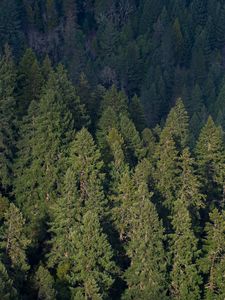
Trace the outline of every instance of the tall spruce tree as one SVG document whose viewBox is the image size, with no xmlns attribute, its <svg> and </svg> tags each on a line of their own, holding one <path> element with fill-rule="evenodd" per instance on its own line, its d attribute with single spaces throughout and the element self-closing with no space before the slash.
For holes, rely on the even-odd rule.
<svg viewBox="0 0 225 300">
<path fill-rule="evenodd" d="M 18 295 L 16 290 L 13 285 L 13 281 L 11 280 L 5 267 L 3 263 L 1 261 L 0 264 L 0 298 L 3 300 L 16 300 L 18 299 Z"/>
<path fill-rule="evenodd" d="M 102 217 L 107 207 L 107 202 L 105 197 L 103 188 L 104 178 L 104 174 L 102 170 L 103 166 L 103 161 L 101 160 L 101 156 L 100 152 L 95 143 L 91 135 L 87 129 L 83 128 L 77 133 L 75 138 L 71 145 L 70 150 L 70 156 L 69 160 L 73 171 L 76 177 L 76 185 L 79 192 L 79 196 L 80 206 L 83 207 L 83 213 L 88 210 L 97 211 Z"/>
<path fill-rule="evenodd" d="M 168 135 L 160 138 L 160 142 L 156 149 L 155 156 L 156 161 L 157 159 L 156 165 L 155 176 L 156 186 L 162 196 L 164 201 L 164 205 L 170 209 L 172 208 L 174 199 L 176 198 L 176 194 L 179 182 L 178 178 L 180 171 L 178 167 L 178 163 L 179 159 L 178 152 L 176 148 L 175 143 L 171 135 L 169 133 Z"/>
<path fill-rule="evenodd" d="M 194 159 L 191 156 L 190 152 L 188 148 L 185 148 L 180 158 L 180 166 L 181 172 L 179 180 L 180 180 L 180 188 L 178 193 L 178 197 L 182 197 L 182 199 L 189 208 L 191 213 L 193 223 L 199 219 L 199 210 L 200 208 L 204 208 L 205 202 L 204 204 L 205 197 L 206 196 L 201 193 L 201 184 L 199 179 L 194 169 L 195 163 Z M 198 224 L 192 224 L 195 226 Z"/>
<path fill-rule="evenodd" d="M 34 52 L 29 47 L 25 52 L 19 64 L 18 71 L 17 83 L 18 87 L 17 104 L 18 108 L 18 115 L 22 118 L 27 112 L 30 103 L 34 100 L 39 100 L 43 83 L 43 79 L 40 67 Z"/>
<path fill-rule="evenodd" d="M 148 190 L 147 179 L 145 169 L 145 164 L 140 163 L 136 170 L 137 174 L 134 178 L 133 184 L 134 186 L 134 200 L 130 207 L 129 206 L 130 214 L 128 233 L 128 241 L 126 249 L 128 255 L 130 259 L 130 266 L 125 272 L 124 276 L 128 286 L 124 294 L 123 299 L 166 299 L 167 290 L 166 277 L 166 257 L 163 244 L 164 238 L 163 228 L 162 224 L 159 220 L 156 209 L 150 199 L 151 195 Z"/>
<path fill-rule="evenodd" d="M 221 128 L 216 126 L 212 118 L 209 117 L 206 124 L 202 129 L 199 136 L 195 150 L 198 170 L 203 186 L 202 190 L 207 196 L 207 207 L 216 206 L 224 206 L 224 203 L 222 202 L 223 196 L 223 189 L 225 177 L 225 151 L 223 141 L 223 132 Z"/>
<path fill-rule="evenodd" d="M 9 259 L 12 268 L 17 272 L 25 272 L 29 270 L 29 265 L 27 261 L 27 257 L 26 252 L 28 247 L 30 243 L 25 233 L 25 221 L 20 211 L 15 205 L 11 203 L 8 209 L 5 214 L 4 222 L 1 235 L 1 248 L 5 254 L 5 260 Z"/>
<path fill-rule="evenodd" d="M 174 232 L 171 236 L 171 244 L 170 249 L 172 261 L 172 265 L 170 274 L 171 282 L 170 292 L 173 299 L 178 299 L 182 300 L 189 299 L 200 299 L 200 290 L 201 278 L 196 264 L 196 260 L 198 257 L 198 241 L 193 231 L 192 226 L 192 219 L 188 205 L 185 201 L 184 196 L 182 190 L 180 194 L 174 204 L 174 210 L 172 220 L 172 224 Z"/>
<path fill-rule="evenodd" d="M 204 239 L 203 250 L 203 256 L 200 261 L 200 265 L 202 270 L 206 277 L 204 289 L 204 299 L 211 300 L 216 299 L 220 300 L 224 299 L 225 295 L 224 279 L 225 273 L 225 218 L 225 211 L 219 212 L 219 209 L 214 209 L 210 214 L 210 221 L 206 225 L 205 229 L 206 235 Z"/>
<path fill-rule="evenodd" d="M 32 103 L 33 107 L 29 112 L 32 116 L 28 116 L 28 121 L 33 120 L 29 124 L 25 122 L 21 129 L 22 137 L 20 144 L 20 149 L 15 169 L 16 178 L 15 183 L 15 192 L 16 200 L 30 223 L 29 229 L 32 236 L 36 238 L 44 233 L 44 227 L 39 225 L 44 225 L 49 205 L 53 202 L 60 189 L 62 178 L 65 173 L 67 166 L 65 158 L 68 146 L 74 135 L 74 130 L 81 126 L 80 120 L 84 117 L 83 110 L 71 84 L 68 80 L 65 71 L 60 65 L 56 71 L 51 73 L 47 84 L 40 102 L 38 105 Z"/>
<path fill-rule="evenodd" d="M 182 151 L 182 149 L 188 145 L 189 137 L 189 118 L 186 110 L 184 106 L 183 101 L 179 98 L 174 106 L 169 113 L 163 130 L 161 136 L 162 139 L 169 134 L 173 137 L 176 147 L 178 151 Z"/>
<path fill-rule="evenodd" d="M 47 269 L 40 265 L 35 274 L 35 286 L 37 290 L 37 295 L 38 299 L 42 300 L 55 300 L 56 298 L 56 293 L 54 287 L 54 280 L 50 273 Z"/>
<path fill-rule="evenodd" d="M 15 68 L 11 53 L 11 51 L 8 46 L 6 46 L 4 55 L 1 57 L 0 64 L 0 194 L 7 196 L 11 193 L 12 177 L 12 164 L 14 156 L 15 145 L 16 125 L 16 106 L 14 94 L 15 90 L 16 71 Z"/>
<path fill-rule="evenodd" d="M 92 211 L 87 211 L 82 218 L 81 224 L 74 233 L 73 238 L 73 257 L 74 261 L 71 272 L 71 283 L 73 287 L 72 292 L 74 299 L 93 299 L 97 300 L 109 298 L 109 292 L 114 280 L 117 269 L 113 259 L 113 252 L 105 234 L 104 233 L 97 213 Z"/>
</svg>

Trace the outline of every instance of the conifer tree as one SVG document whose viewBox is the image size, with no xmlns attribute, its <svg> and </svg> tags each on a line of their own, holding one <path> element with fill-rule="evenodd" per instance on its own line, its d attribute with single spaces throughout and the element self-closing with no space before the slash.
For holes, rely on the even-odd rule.
<svg viewBox="0 0 225 300">
<path fill-rule="evenodd" d="M 77 133 L 75 138 L 71 145 L 70 150 L 70 158 L 69 158 L 72 170 L 75 174 L 77 188 L 79 192 L 79 196 L 80 206 L 83 207 L 83 213 L 88 210 L 97 211 L 102 217 L 104 212 L 106 208 L 106 201 L 103 188 L 104 176 L 102 169 L 103 167 L 103 163 L 100 152 L 95 143 L 91 135 L 87 129 L 83 128 Z"/>
<path fill-rule="evenodd" d="M 141 136 L 142 138 L 142 143 L 145 150 L 145 156 L 148 158 L 152 158 L 155 151 L 156 145 L 156 139 L 153 133 L 150 128 L 145 128 L 142 132 Z"/>
<path fill-rule="evenodd" d="M 19 271 L 26 272 L 29 268 L 26 255 L 26 251 L 30 243 L 25 233 L 25 221 L 20 211 L 15 205 L 11 203 L 8 209 L 5 214 L 5 219 L 1 239 L 1 247 L 4 251 L 6 255 L 10 260 L 13 269 Z"/>
<path fill-rule="evenodd" d="M 139 133 L 136 129 L 134 123 L 125 115 L 121 115 L 120 118 L 120 131 L 124 139 L 126 146 L 126 152 L 128 160 L 131 164 L 131 165 L 134 164 L 135 160 L 141 159 L 142 158 L 144 154 L 143 147 Z"/>
<path fill-rule="evenodd" d="M 103 98 L 101 108 L 103 112 L 106 108 L 110 107 L 114 110 L 117 115 L 125 113 L 127 113 L 128 107 L 128 100 L 125 93 L 121 91 L 117 91 L 117 89 L 114 84 L 109 90 L 107 90 Z"/>
<path fill-rule="evenodd" d="M 18 299 L 18 295 L 16 290 L 13 285 L 13 281 L 10 279 L 6 269 L 3 263 L 1 261 L 0 264 L 0 298 L 3 300 L 14 300 Z"/>
<path fill-rule="evenodd" d="M 202 129 L 195 149 L 198 171 L 199 175 L 201 176 L 201 180 L 203 185 L 202 191 L 207 195 L 207 206 L 210 207 L 216 205 L 223 206 L 222 200 L 224 180 L 225 176 L 225 151 L 223 143 L 223 133 L 221 128 L 216 126 L 214 122 L 210 116 Z"/>
<path fill-rule="evenodd" d="M 50 59 L 48 55 L 46 56 L 45 56 L 44 60 L 43 60 L 41 68 L 43 79 L 45 81 L 47 81 L 52 71 L 52 64 Z"/>
<path fill-rule="evenodd" d="M 135 95 L 131 100 L 131 102 L 129 106 L 129 109 L 131 117 L 138 131 L 140 132 L 144 130 L 146 126 L 146 121 L 144 113 L 144 110 L 139 98 Z"/>
<path fill-rule="evenodd" d="M 113 259 L 113 252 L 105 234 L 104 233 L 101 226 L 98 215 L 92 211 L 87 211 L 83 217 L 82 222 L 73 235 L 73 254 L 74 261 L 71 272 L 71 283 L 74 287 L 72 291 L 74 299 L 108 299 L 109 295 L 109 291 L 113 283 L 117 269 Z"/>
<path fill-rule="evenodd" d="M 0 64 L 0 143 L 1 147 L 0 154 L 0 194 L 7 196 L 9 194 L 12 182 L 12 163 L 14 155 L 15 141 L 15 134 L 16 118 L 15 107 L 16 109 L 14 94 L 15 87 L 16 73 L 14 64 L 9 47 L 6 45 L 4 56 L 1 57 Z"/>
<path fill-rule="evenodd" d="M 18 109 L 18 113 L 21 119 L 26 113 L 30 103 L 34 100 L 39 100 L 43 83 L 43 79 L 40 66 L 35 55 L 33 51 L 29 47 L 26 51 L 19 64 L 18 71 L 18 79 L 17 77 L 18 91 L 17 101 Z"/>
<path fill-rule="evenodd" d="M 192 219 L 194 221 L 199 218 L 199 209 L 204 207 L 204 200 L 205 196 L 201 193 L 201 185 L 198 177 L 195 173 L 194 166 L 194 160 L 191 156 L 190 152 L 188 148 L 185 148 L 180 159 L 180 167 L 181 171 L 180 178 L 179 177 L 180 182 L 179 184 L 180 186 L 178 194 L 178 198 L 180 196 L 187 206 L 188 206 L 191 213 Z M 198 224 L 193 224 L 196 225 Z"/>
<path fill-rule="evenodd" d="M 111 155 L 111 161 L 109 165 L 110 173 L 111 176 L 110 181 L 110 192 L 112 193 L 116 193 L 121 174 L 124 170 L 126 167 L 126 162 L 124 152 L 124 147 L 125 147 L 123 138 L 122 137 L 118 130 L 114 128 L 112 128 L 107 136 L 107 140 L 109 147 L 109 152 Z"/>
<path fill-rule="evenodd" d="M 48 258 L 48 267 L 55 268 L 58 279 L 62 281 L 65 280 L 71 266 L 71 258 L 73 251 L 72 239 L 72 235 L 74 231 L 79 224 L 78 222 L 81 217 L 81 209 L 80 205 L 79 196 L 76 185 L 76 178 L 74 172 L 70 169 L 68 169 L 64 179 L 64 182 L 62 192 L 62 197 L 59 197 L 52 207 L 51 210 L 51 217 L 50 227 L 49 231 L 51 235 L 51 238 L 49 242 L 51 249 L 49 253 L 47 254 Z"/>
<path fill-rule="evenodd" d="M 55 300 L 56 298 L 56 293 L 54 287 L 54 280 L 48 270 L 42 266 L 41 267 L 40 265 L 35 274 L 35 286 L 37 290 L 37 295 L 38 299 L 42 300 Z"/>
<path fill-rule="evenodd" d="M 176 149 L 174 140 L 169 133 L 167 136 L 161 136 L 160 142 L 156 149 L 155 156 L 157 160 L 156 165 L 155 175 L 154 175 L 156 183 L 157 188 L 161 194 L 164 200 L 164 205 L 169 208 L 172 209 L 174 199 L 176 198 L 176 194 L 179 182 L 178 178 L 180 171 L 178 167 L 178 162 L 179 158 L 177 149 Z"/>
<path fill-rule="evenodd" d="M 187 146 L 189 139 L 189 120 L 187 112 L 181 99 L 178 99 L 175 106 L 173 107 L 169 113 L 163 130 L 161 136 L 162 139 L 168 135 L 170 133 L 175 142 L 177 150 L 180 151 L 186 146 Z"/>
<path fill-rule="evenodd" d="M 196 259 L 198 258 L 198 241 L 193 231 L 192 226 L 192 220 L 188 205 L 185 201 L 182 190 L 180 194 L 174 204 L 174 209 L 172 221 L 172 224 L 174 232 L 171 236 L 171 244 L 170 248 L 172 260 L 172 268 L 170 273 L 171 283 L 171 287 L 170 289 L 172 299 L 200 299 L 200 290 L 201 278 L 198 271 L 196 263 Z"/>
<path fill-rule="evenodd" d="M 28 228 L 32 236 L 36 239 L 44 234 L 44 223 L 46 219 L 48 208 L 58 193 L 62 182 L 62 177 L 66 170 L 66 164 L 65 157 L 68 146 L 74 135 L 74 129 L 81 125 L 79 122 L 84 117 L 80 108 L 80 104 L 74 93 L 71 85 L 68 81 L 65 73 L 62 67 L 59 67 L 56 72 L 52 72 L 50 76 L 42 97 L 39 104 L 32 102 L 32 108 L 30 108 L 28 117 L 21 129 L 22 137 L 19 145 L 20 147 L 17 162 L 15 168 L 16 179 L 15 182 L 15 192 L 16 200 L 30 224 Z"/>
<path fill-rule="evenodd" d="M 140 177 L 139 174 L 145 174 L 145 164 L 139 164 L 136 170 L 138 176 L 134 177 L 134 200 L 130 208 L 130 216 L 128 232 L 128 243 L 126 249 L 131 262 L 129 267 L 125 272 L 125 277 L 128 287 L 124 294 L 123 299 L 166 299 L 167 286 L 166 281 L 166 257 L 163 245 L 164 236 L 162 224 L 159 220 L 156 210 L 150 199 L 151 195 L 148 190 L 147 181 L 145 176 Z"/>
<path fill-rule="evenodd" d="M 225 215 L 224 211 L 220 212 L 215 208 L 210 214 L 210 221 L 206 225 L 205 232 L 206 230 L 206 236 L 204 239 L 203 252 L 203 256 L 200 261 L 200 265 L 203 272 L 206 276 L 206 281 L 204 291 L 204 299 L 211 300 L 216 299 L 220 300 L 224 299 L 225 295 L 224 279 L 225 273 L 225 219 Z"/>
</svg>

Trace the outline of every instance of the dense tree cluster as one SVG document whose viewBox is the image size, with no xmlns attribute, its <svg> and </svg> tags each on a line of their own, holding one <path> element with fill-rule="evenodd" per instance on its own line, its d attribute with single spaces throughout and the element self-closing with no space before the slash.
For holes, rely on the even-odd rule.
<svg viewBox="0 0 225 300">
<path fill-rule="evenodd" d="M 224 141 L 225 111 L 224 47 L 225 43 L 225 8 L 222 1 L 109 0 L 38 0 L 2 0 L 0 4 L 0 299 L 93 300 L 107 299 L 140 300 L 223 300 L 225 296 L 225 145 Z"/>
<path fill-rule="evenodd" d="M 14 63 L 10 48 L 6 46 L 0 61 L 1 149 L 0 200 L 0 291 L 2 299 L 163 299 L 223 299 L 225 294 L 224 286 L 225 266 L 225 205 L 224 201 L 225 165 L 224 130 L 209 116 L 197 139 L 193 139 L 189 117 L 183 101 L 179 97 L 169 113 L 164 124 L 151 129 L 146 127 L 142 106 L 137 96 L 131 99 L 114 85 L 107 88 L 98 85 L 93 92 L 83 74 L 78 83 L 73 86 L 63 65 L 52 67 L 48 56 L 40 63 L 32 50 L 28 49 L 18 64 Z"/>
<path fill-rule="evenodd" d="M 48 54 L 54 63 L 64 62 L 72 79 L 76 84 L 82 76 L 82 87 L 86 86 L 85 74 L 89 82 L 89 89 L 99 84 L 108 87 L 114 84 L 119 89 L 125 90 L 127 95 L 131 98 L 137 94 L 143 103 L 148 126 L 154 126 L 165 118 L 178 97 L 182 97 L 190 117 L 191 138 L 196 139 L 209 114 L 213 116 L 213 120 L 224 124 L 225 120 L 224 98 L 225 94 L 224 50 L 225 38 L 224 28 L 225 24 L 225 6 L 222 0 L 111 0 L 2 0 L 0 14 L 0 53 L 3 53 L 5 42 L 9 44 L 18 59 L 24 52 L 26 48 L 32 48 L 42 59 Z M 38 67 L 31 53 L 21 61 L 21 98 L 28 92 L 26 85 L 27 80 L 33 81 L 33 89 L 37 83 L 33 77 L 40 75 L 34 72 Z M 86 91 L 85 96 L 92 99 L 93 103 L 88 105 L 87 109 L 92 109 L 97 95 Z M 140 110 L 135 98 L 130 104 L 130 110 Z M 25 65 L 28 60 L 32 60 L 33 64 L 26 70 Z M 136 127 L 144 128 L 142 123 Z"/>
</svg>

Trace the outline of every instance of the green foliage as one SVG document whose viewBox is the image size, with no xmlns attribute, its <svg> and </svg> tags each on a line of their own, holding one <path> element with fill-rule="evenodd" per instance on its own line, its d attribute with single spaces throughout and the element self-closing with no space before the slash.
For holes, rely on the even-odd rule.
<svg viewBox="0 0 225 300">
<path fill-rule="evenodd" d="M 26 251 L 30 243 L 26 236 L 25 231 L 25 221 L 20 211 L 14 204 L 11 204 L 5 214 L 2 236 L 1 237 L 1 247 L 5 252 L 7 256 L 10 260 L 13 268 L 20 271 L 25 272 L 30 268 L 27 262 Z"/>
<path fill-rule="evenodd" d="M 124 274 L 128 287 L 122 299 L 167 299 L 166 295 L 167 287 L 165 274 L 166 268 L 166 257 L 163 246 L 164 234 L 162 225 L 158 218 L 157 212 L 153 204 L 150 200 L 151 195 L 148 190 L 145 177 L 141 178 L 137 175 L 133 194 L 134 200 L 129 207 L 130 212 L 128 236 L 129 241 L 126 250 L 131 262 L 129 267 Z M 143 163 L 137 166 L 136 172 L 144 171 L 143 168 Z"/>
<path fill-rule="evenodd" d="M 171 286 L 170 291 L 173 299 L 194 299 L 200 299 L 200 285 L 202 281 L 201 277 L 197 268 L 196 261 L 197 256 L 198 258 L 198 241 L 193 231 L 192 226 L 191 216 L 188 205 L 185 200 L 182 192 L 180 196 L 174 203 L 174 211 L 172 220 L 172 224 L 174 232 L 171 236 L 171 245 L 170 249 L 172 258 L 172 269 L 170 273 L 171 282 Z"/>
<path fill-rule="evenodd" d="M 18 90 L 19 90 L 18 95 L 17 103 L 18 107 L 18 113 L 21 119 L 27 112 L 30 103 L 34 100 L 39 100 L 42 86 L 43 82 L 43 78 L 41 73 L 41 69 L 38 62 L 34 52 L 29 47 L 24 54 L 20 62 L 18 70 L 18 80 L 17 78 Z"/>
<path fill-rule="evenodd" d="M 202 270 L 207 277 L 204 292 L 204 299 L 210 300 L 213 299 L 223 299 L 225 294 L 224 284 L 225 264 L 224 256 L 225 238 L 225 216 L 224 211 L 220 212 L 215 208 L 210 214 L 210 221 L 206 225 L 205 232 L 206 230 L 206 236 L 204 240 L 203 253 L 204 254 L 200 261 L 200 265 Z"/>
<path fill-rule="evenodd" d="M 225 168 L 224 169 L 225 159 L 225 152 L 223 144 L 223 133 L 221 128 L 216 126 L 214 122 L 210 116 L 202 129 L 197 143 L 195 151 L 197 160 L 198 172 L 201 177 L 201 180 L 203 184 L 203 191 L 207 196 L 208 202 L 208 206 L 215 205 L 224 206 L 221 202 L 223 190 L 224 179 L 225 173 L 224 174 Z"/>
<path fill-rule="evenodd" d="M 74 262 L 70 276 L 72 285 L 75 286 L 73 293 L 75 299 L 85 299 L 89 298 L 94 299 L 107 299 L 110 287 L 111 287 L 114 281 L 114 277 L 117 269 L 115 264 L 113 261 L 113 253 L 106 236 L 103 231 L 97 213 L 88 210 L 83 217 L 82 222 L 73 235 L 74 255 L 73 254 Z"/>
<path fill-rule="evenodd" d="M 3 263 L 1 261 L 0 264 L 0 296 L 2 300 L 14 300 L 18 299 L 18 297 L 17 292 L 13 285 L 13 281 L 9 278 L 7 271 Z"/>
<path fill-rule="evenodd" d="M 14 94 L 15 86 L 16 75 L 16 71 L 9 47 L 6 45 L 4 54 L 1 58 L 0 63 L 0 193 L 4 195 L 8 195 L 12 184 L 12 165 L 14 156 L 15 138 L 16 114 L 16 106 Z"/>
<path fill-rule="evenodd" d="M 56 299 L 56 293 L 54 289 L 54 281 L 51 275 L 48 270 L 43 267 L 44 266 L 39 266 L 35 274 L 35 284 L 38 291 L 38 299 L 48 300 L 52 300 Z"/>
<path fill-rule="evenodd" d="M 2 0 L 0 6 L 0 234 L 1 240 L 0 261 L 0 298 L 5 299 L 178 299 L 224 299 L 224 224 L 225 182 L 224 117 L 225 97 L 224 78 L 225 6 L 222 0 L 167 0 L 84 0 Z M 10 47 L 15 58 L 13 63 Z M 60 63 L 66 66 L 68 73 Z"/>
<path fill-rule="evenodd" d="M 106 201 L 103 189 L 104 175 L 102 171 L 103 166 L 103 162 L 101 158 L 100 152 L 95 143 L 91 135 L 86 128 L 82 128 L 77 134 L 74 141 L 72 143 L 70 149 L 70 158 L 69 158 L 72 170 L 75 174 L 76 181 L 76 185 L 79 191 L 80 206 L 84 208 L 84 212 L 88 210 L 96 211 L 102 215 L 106 207 Z"/>
<path fill-rule="evenodd" d="M 29 114 L 24 120 L 20 133 L 23 138 L 18 146 L 19 150 L 17 162 L 15 165 L 15 172 L 16 176 L 15 183 L 15 190 L 16 200 L 21 209 L 31 224 L 29 228 L 30 233 L 34 240 L 41 237 L 44 233 L 44 224 L 47 214 L 49 206 L 54 200 L 60 188 L 62 177 L 66 170 L 66 164 L 65 157 L 68 145 L 73 137 L 77 122 L 83 118 L 80 108 L 80 104 L 75 95 L 74 90 L 71 84 L 68 80 L 62 67 L 58 67 L 57 72 L 52 72 L 39 103 L 32 102 L 29 110 Z M 70 110 L 71 106 L 73 110 Z"/>
</svg>

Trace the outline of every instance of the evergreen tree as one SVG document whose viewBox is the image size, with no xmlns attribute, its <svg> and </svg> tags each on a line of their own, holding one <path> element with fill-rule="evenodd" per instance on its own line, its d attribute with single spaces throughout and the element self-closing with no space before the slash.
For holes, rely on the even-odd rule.
<svg viewBox="0 0 225 300">
<path fill-rule="evenodd" d="M 48 266 L 56 269 L 57 276 L 61 281 L 65 280 L 71 264 L 72 246 L 72 235 L 74 231 L 78 225 L 78 221 L 80 218 L 81 208 L 78 206 L 80 205 L 78 192 L 76 186 L 76 178 L 74 172 L 70 169 L 68 169 L 64 179 L 64 182 L 62 192 L 62 197 L 58 198 L 54 204 L 51 209 L 51 213 L 52 219 L 51 219 L 49 232 L 51 233 L 51 238 L 49 242 L 51 249 L 49 253 L 47 254 L 48 258 Z"/>
<path fill-rule="evenodd" d="M 18 295 L 16 290 L 13 285 L 13 281 L 9 278 L 7 271 L 3 263 L 1 261 L 0 264 L 0 298 L 3 300 L 14 300 L 18 299 Z"/>
<path fill-rule="evenodd" d="M 20 149 L 15 170 L 16 177 L 15 184 L 15 190 L 16 200 L 22 211 L 29 221 L 28 229 L 31 235 L 35 240 L 45 234 L 44 225 L 46 219 L 49 206 L 54 200 L 60 189 L 63 174 L 65 174 L 66 166 L 65 156 L 67 151 L 68 146 L 73 137 L 75 126 L 80 126 L 76 122 L 84 117 L 80 109 L 80 104 L 73 92 L 73 88 L 65 90 L 61 86 L 67 87 L 71 85 L 66 78 L 63 68 L 59 67 L 56 72 L 52 72 L 37 108 L 34 101 L 33 108 L 29 112 L 28 121 L 32 120 L 30 124 L 25 123 L 21 130 L 23 134 L 20 144 Z M 76 110 L 77 115 L 73 119 L 73 114 Z M 73 112 L 69 111 L 72 106 Z"/>
<path fill-rule="evenodd" d="M 4 250 L 6 255 L 10 260 L 13 269 L 17 270 L 15 271 L 25 272 L 30 268 L 27 261 L 26 252 L 30 242 L 27 238 L 25 232 L 25 221 L 20 211 L 15 205 L 11 203 L 8 209 L 5 214 L 5 219 L 1 239 L 1 246 L 2 250 Z"/>
<path fill-rule="evenodd" d="M 197 143 L 195 151 L 197 160 L 198 172 L 201 177 L 201 179 L 203 186 L 203 191 L 207 196 L 207 206 L 210 207 L 216 205 L 224 205 L 221 203 L 223 191 L 224 178 L 225 174 L 224 172 L 225 168 L 225 152 L 223 144 L 223 133 L 221 128 L 216 126 L 211 117 L 209 117 L 206 124 L 202 129 Z"/>
<path fill-rule="evenodd" d="M 189 120 L 187 112 L 181 99 L 178 99 L 175 106 L 173 107 L 169 113 L 163 130 L 161 135 L 161 139 L 170 134 L 172 137 L 175 143 L 177 150 L 180 151 L 186 146 L 187 146 L 189 139 Z"/>
<path fill-rule="evenodd" d="M 180 173 L 178 166 L 178 162 L 179 158 L 177 149 L 176 149 L 174 140 L 169 133 L 168 136 L 161 136 L 159 145 L 157 147 L 155 154 L 155 159 L 157 160 L 156 165 L 155 176 L 156 186 L 163 198 L 165 206 L 171 209 L 173 206 L 173 202 L 176 197 L 177 190 L 179 185 L 178 177 Z"/>
<path fill-rule="evenodd" d="M 88 210 L 95 211 L 99 213 L 103 217 L 107 202 L 106 201 L 103 188 L 104 179 L 104 175 L 102 171 L 103 166 L 103 162 L 101 159 L 100 151 L 95 144 L 93 139 L 91 135 L 87 129 L 83 128 L 77 133 L 75 138 L 71 145 L 70 150 L 70 156 L 69 160 L 76 179 L 76 185 L 79 192 L 79 199 L 81 208 L 83 207 L 82 215 Z"/>
<path fill-rule="evenodd" d="M 92 211 L 87 211 L 83 217 L 82 222 L 73 235 L 74 262 L 71 273 L 71 282 L 74 287 L 73 292 L 73 297 L 76 299 L 108 299 L 109 295 L 109 291 L 113 284 L 117 268 L 113 260 L 113 253 L 106 236 L 103 231 L 97 214 Z"/>
<path fill-rule="evenodd" d="M 204 207 L 204 200 L 205 196 L 200 192 L 201 190 L 201 185 L 198 177 L 195 173 L 194 166 L 194 160 L 191 156 L 190 152 L 188 148 L 185 148 L 180 159 L 180 164 L 181 172 L 179 180 L 180 180 L 180 188 L 178 193 L 178 197 L 182 198 L 182 200 L 189 208 L 192 218 L 193 221 L 197 221 L 195 220 L 199 218 L 199 209 Z M 195 226 L 198 224 L 194 224 Z"/>
<path fill-rule="evenodd" d="M 139 133 L 136 129 L 134 123 L 125 115 L 121 115 L 120 118 L 120 131 L 122 135 L 126 145 L 126 150 L 127 158 L 131 165 L 135 163 L 138 159 L 141 159 L 144 155 L 143 147 Z"/>
<path fill-rule="evenodd" d="M 135 95 L 131 100 L 131 102 L 129 106 L 129 109 L 131 117 L 138 131 L 140 132 L 144 130 L 146 126 L 146 121 L 143 108 L 139 98 Z"/>
<path fill-rule="evenodd" d="M 192 226 L 192 220 L 188 205 L 185 201 L 185 197 L 183 194 L 182 189 L 180 195 L 174 203 L 174 211 L 172 220 L 172 224 L 174 232 L 171 236 L 171 244 L 170 248 L 172 260 L 172 268 L 170 273 L 171 283 L 171 287 L 170 289 L 172 299 L 200 299 L 200 290 L 201 278 L 198 271 L 196 263 L 196 259 L 198 258 L 198 241 L 193 231 Z"/>
<path fill-rule="evenodd" d="M 153 204 L 150 200 L 151 195 L 148 190 L 145 177 L 136 176 L 137 181 L 135 181 L 134 194 L 135 199 L 130 208 L 131 212 L 131 216 L 129 222 L 130 224 L 128 234 L 128 239 L 129 241 L 126 248 L 128 255 L 131 261 L 129 267 L 125 272 L 125 277 L 128 287 L 124 294 L 123 299 L 166 299 L 167 286 L 166 281 L 166 258 L 163 245 L 164 236 L 162 225 L 158 218 L 156 210 Z M 142 163 L 137 169 L 138 175 L 141 170 L 142 175 L 144 166 Z"/>
<path fill-rule="evenodd" d="M 145 150 L 145 156 L 149 158 L 152 158 L 154 154 L 156 147 L 156 139 L 153 133 L 150 128 L 145 128 L 142 132 L 142 143 Z"/>
<path fill-rule="evenodd" d="M 107 140 L 109 147 L 109 152 L 111 155 L 111 161 L 109 165 L 110 172 L 111 177 L 110 184 L 110 192 L 116 193 L 117 191 L 117 187 L 122 173 L 126 167 L 126 161 L 124 153 L 124 147 L 125 147 L 123 138 L 122 137 L 118 130 L 114 128 L 112 128 L 107 136 Z"/>
<path fill-rule="evenodd" d="M 37 298 L 41 300 L 52 300 L 56 299 L 56 293 L 54 289 L 54 281 L 51 275 L 47 269 L 40 265 L 35 274 L 35 285 L 37 289 Z"/>
<path fill-rule="evenodd" d="M 15 67 L 12 59 L 11 52 L 8 46 L 6 46 L 4 55 L 0 61 L 0 146 L 0 194 L 7 196 L 11 191 L 12 179 L 12 164 L 14 156 L 15 140 L 16 113 L 15 110 L 16 108 L 14 94 L 16 74 Z"/>
<path fill-rule="evenodd" d="M 225 245 L 225 215 L 224 211 L 220 213 L 216 208 L 210 214 L 210 220 L 207 224 L 205 229 L 206 233 L 206 237 L 204 239 L 203 252 L 204 256 L 201 258 L 200 263 L 201 268 L 204 274 L 206 274 L 206 281 L 204 291 L 204 299 L 210 300 L 215 299 L 221 300 L 224 299 L 225 293 L 224 281 L 225 267 L 225 251 L 224 253 Z"/>
<path fill-rule="evenodd" d="M 41 94 L 41 90 L 43 83 L 43 79 L 40 66 L 35 55 L 33 51 L 29 47 L 25 52 L 19 64 L 18 71 L 18 77 L 17 81 L 18 89 L 17 103 L 18 107 L 18 113 L 21 118 L 26 114 L 30 103 L 34 100 L 36 101 L 39 100 Z"/>
</svg>

